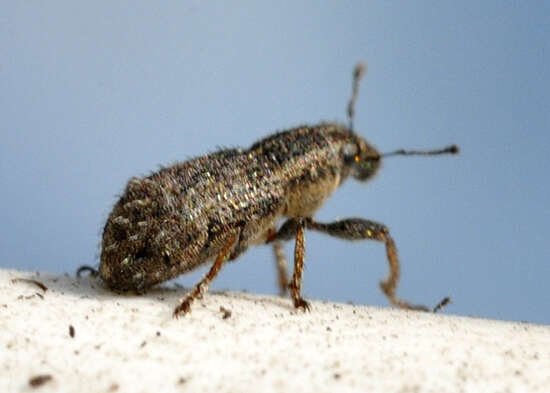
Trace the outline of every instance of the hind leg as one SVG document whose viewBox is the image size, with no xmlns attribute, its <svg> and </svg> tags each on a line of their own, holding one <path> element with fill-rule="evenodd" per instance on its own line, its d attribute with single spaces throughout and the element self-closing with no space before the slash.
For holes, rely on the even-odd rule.
<svg viewBox="0 0 550 393">
<path fill-rule="evenodd" d="M 209 286 L 213 279 L 217 276 L 223 265 L 229 257 L 233 248 L 238 240 L 239 236 L 238 233 L 229 237 L 225 245 L 216 258 L 214 263 L 208 272 L 203 278 L 193 289 L 180 304 L 180 305 L 176 307 L 173 313 L 174 317 L 178 318 L 178 317 L 190 312 L 191 303 L 197 298 L 203 295 L 207 291 Z"/>
</svg>

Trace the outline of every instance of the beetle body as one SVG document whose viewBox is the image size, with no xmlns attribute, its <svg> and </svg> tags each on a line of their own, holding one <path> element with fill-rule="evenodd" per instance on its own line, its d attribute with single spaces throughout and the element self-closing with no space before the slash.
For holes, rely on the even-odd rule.
<svg viewBox="0 0 550 393">
<path fill-rule="evenodd" d="M 144 178 L 132 177 L 108 218 L 103 233 L 100 276 L 111 289 L 143 291 L 154 285 L 190 271 L 214 259 L 233 235 L 239 239 L 232 245 L 229 259 L 235 259 L 251 245 L 265 243 L 276 230 L 276 225 L 282 218 L 311 217 L 339 185 L 352 173 L 364 180 L 374 174 L 378 166 L 379 155 L 373 147 L 346 127 L 339 124 L 323 123 L 314 127 L 303 126 L 275 134 L 259 141 L 247 149 L 233 149 L 223 150 L 166 167 Z M 360 161 L 371 161 L 368 171 L 357 169 Z"/>
<path fill-rule="evenodd" d="M 429 311 L 427 307 L 408 303 L 395 295 L 400 272 L 397 249 L 387 227 L 377 222 L 359 218 L 350 218 L 328 223 L 315 222 L 313 216 L 331 194 L 350 176 L 363 182 L 373 177 L 379 169 L 381 158 L 396 155 L 425 155 L 454 154 L 459 151 L 455 145 L 439 150 L 423 151 L 398 151 L 382 154 L 353 131 L 354 104 L 357 98 L 358 83 L 366 68 L 360 63 L 354 70 L 352 95 L 348 105 L 349 127 L 335 123 L 323 123 L 313 126 L 302 126 L 268 136 L 246 149 L 226 149 L 163 168 L 147 177 L 131 179 L 110 214 L 104 227 L 99 276 L 113 290 L 143 292 L 153 286 L 213 261 L 208 272 L 173 312 L 176 317 L 189 312 L 192 301 L 204 293 L 226 260 L 234 260 L 252 245 L 272 243 L 276 254 L 281 294 L 288 289 L 296 307 L 309 311 L 309 304 L 300 296 L 305 250 L 304 233 L 306 229 L 349 240 L 372 240 L 385 243 L 390 275 L 379 284 L 393 306 L 402 308 Z M 289 283 L 281 242 L 295 238 L 294 273 Z M 446 297 L 432 310 L 436 311 L 449 302 Z M 287 220 L 277 229 L 280 219 Z M 79 271 L 91 269 L 83 266 Z"/>
</svg>

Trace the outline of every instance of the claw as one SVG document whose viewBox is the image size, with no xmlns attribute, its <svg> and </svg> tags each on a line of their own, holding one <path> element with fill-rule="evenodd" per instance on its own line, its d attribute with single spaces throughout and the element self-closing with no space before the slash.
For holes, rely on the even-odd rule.
<svg viewBox="0 0 550 393">
<path fill-rule="evenodd" d="M 437 313 L 439 311 L 451 302 L 451 301 L 450 297 L 445 297 L 434 307 L 432 311 L 433 313 Z"/>
<path fill-rule="evenodd" d="M 295 308 L 300 309 L 301 309 L 305 312 L 309 312 L 311 311 L 311 307 L 309 302 L 308 302 L 302 298 L 297 298 L 299 299 L 295 299 L 294 304 Z"/>
<path fill-rule="evenodd" d="M 173 313 L 173 317 L 177 319 L 180 317 L 182 317 L 186 314 L 190 312 L 191 308 L 190 306 L 190 302 L 186 298 L 180 305 L 175 308 Z"/>
</svg>

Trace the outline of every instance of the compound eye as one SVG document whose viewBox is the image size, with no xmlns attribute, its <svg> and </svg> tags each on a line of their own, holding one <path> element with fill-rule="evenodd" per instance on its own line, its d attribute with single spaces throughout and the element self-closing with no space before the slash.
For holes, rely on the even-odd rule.
<svg viewBox="0 0 550 393">
<path fill-rule="evenodd" d="M 342 151 L 343 157 L 345 163 L 350 164 L 356 162 L 358 162 L 360 158 L 358 152 L 359 154 L 359 151 L 358 146 L 354 143 L 348 143 L 343 147 Z"/>
<path fill-rule="evenodd" d="M 374 162 L 371 160 L 365 160 L 360 164 L 361 168 L 366 170 L 370 170 L 374 168 Z"/>
</svg>

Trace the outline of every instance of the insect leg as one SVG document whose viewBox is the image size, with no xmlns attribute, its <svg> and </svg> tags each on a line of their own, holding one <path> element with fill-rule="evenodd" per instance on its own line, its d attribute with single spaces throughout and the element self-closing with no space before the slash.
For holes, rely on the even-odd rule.
<svg viewBox="0 0 550 393">
<path fill-rule="evenodd" d="M 239 234 L 237 233 L 230 237 L 223 249 L 219 253 L 214 263 L 208 272 L 179 305 L 174 309 L 173 316 L 177 318 L 189 312 L 192 301 L 201 296 L 207 291 L 211 282 L 217 275 L 229 256 L 233 247 L 239 238 Z"/>
<path fill-rule="evenodd" d="M 305 254 L 305 244 L 304 233 L 306 222 L 305 218 L 296 218 L 296 238 L 294 260 L 294 273 L 291 281 L 289 285 L 290 293 L 296 308 L 301 308 L 305 311 L 310 311 L 310 304 L 301 297 L 302 273 Z"/>
<path fill-rule="evenodd" d="M 307 222 L 308 229 L 313 229 L 340 238 L 350 240 L 356 240 L 369 239 L 384 242 L 386 247 L 386 253 L 390 268 L 389 275 L 385 280 L 380 282 L 380 287 L 392 305 L 401 308 L 413 310 L 430 311 L 427 306 L 412 304 L 395 296 L 400 274 L 400 267 L 397 255 L 397 249 L 387 227 L 382 224 L 369 220 L 357 218 L 351 218 L 328 223 L 319 223 L 311 220 Z M 443 301 L 432 310 L 436 313 L 442 306 L 448 303 L 448 297 L 447 301 Z"/>
<path fill-rule="evenodd" d="M 280 296 L 284 296 L 287 291 L 289 283 L 288 284 L 287 261 L 285 256 L 285 252 L 282 241 L 276 240 L 273 243 L 273 249 L 276 261 L 276 265 L 278 274 L 278 278 L 279 292 Z"/>
</svg>

